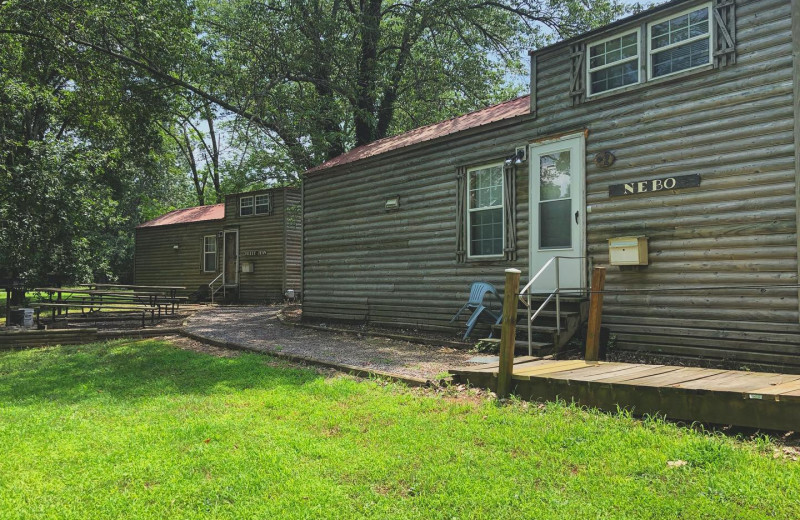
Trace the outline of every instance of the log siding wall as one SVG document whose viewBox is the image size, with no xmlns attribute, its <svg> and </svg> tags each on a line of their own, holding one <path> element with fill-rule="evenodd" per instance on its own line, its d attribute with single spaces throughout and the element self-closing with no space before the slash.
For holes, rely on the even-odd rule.
<svg viewBox="0 0 800 520">
<path fill-rule="evenodd" d="M 210 221 L 140 228 L 136 229 L 135 250 L 135 272 L 134 283 L 141 285 L 175 285 L 187 287 L 185 291 L 180 291 L 179 294 L 184 296 L 197 290 L 199 286 L 206 285 L 221 272 L 222 239 L 217 239 L 217 268 L 215 272 L 203 272 L 203 236 L 215 235 L 223 229 L 223 219 Z M 176 251 L 175 245 L 180 246 Z"/>
<path fill-rule="evenodd" d="M 284 205 L 286 209 L 284 221 L 284 283 L 283 290 L 293 289 L 297 292 L 301 291 L 302 285 L 302 253 L 301 249 L 302 239 L 302 219 L 301 194 L 299 189 L 286 189 L 284 193 L 285 200 Z"/>
<path fill-rule="evenodd" d="M 446 322 L 467 298 L 470 282 L 481 279 L 500 286 L 504 267 L 518 267 L 528 276 L 528 165 L 517 172 L 517 261 L 455 263 L 456 168 L 503 160 L 518 146 L 565 132 L 586 131 L 587 252 L 596 266 L 608 264 L 608 237 L 643 234 L 649 237 L 650 265 L 635 272 L 609 268 L 606 290 L 797 284 L 798 255 L 791 3 L 784 0 L 737 1 L 737 64 L 644 84 L 624 92 L 589 99 L 574 107 L 569 93 L 570 73 L 569 45 L 554 47 L 536 55 L 536 113 L 307 175 L 304 187 L 304 314 L 315 319 L 343 319 L 430 330 L 454 330 Z M 763 290 L 711 290 L 692 293 L 652 292 L 607 295 L 603 321 L 615 336 L 615 348 L 659 354 L 734 360 L 743 364 L 800 365 L 798 290 L 774 287 Z M 702 176 L 700 188 L 609 199 L 608 185 L 691 172 Z M 600 169 L 592 160 L 595 154 L 608 149 L 616 155 L 615 165 Z M 400 210 L 385 212 L 385 199 L 400 195 Z"/>
<path fill-rule="evenodd" d="M 200 285 L 207 284 L 223 270 L 223 238 L 217 238 L 217 270 L 213 273 L 203 272 L 202 259 L 203 237 L 207 235 L 215 235 L 219 232 L 237 230 L 239 238 L 239 289 L 238 300 L 247 303 L 259 303 L 282 300 L 286 288 L 299 288 L 300 250 L 299 228 L 287 226 L 285 208 L 299 200 L 299 191 L 295 188 L 276 188 L 226 196 L 224 219 L 175 225 L 138 228 L 136 234 L 135 283 L 146 285 L 186 285 L 186 294 L 196 291 Z M 239 197 L 271 193 L 271 213 L 239 217 Z M 241 273 L 241 262 L 253 262 L 253 273 Z M 242 255 L 246 251 L 260 252 L 251 256 Z M 180 245 L 178 250 L 173 249 L 174 244 Z"/>
</svg>

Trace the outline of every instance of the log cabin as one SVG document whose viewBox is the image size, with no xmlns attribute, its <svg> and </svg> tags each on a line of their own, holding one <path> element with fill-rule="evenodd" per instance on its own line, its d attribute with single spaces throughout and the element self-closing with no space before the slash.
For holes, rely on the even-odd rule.
<svg viewBox="0 0 800 520">
<path fill-rule="evenodd" d="M 300 189 L 284 187 L 227 195 L 223 203 L 176 210 L 139 225 L 136 230 L 134 271 L 135 285 L 177 285 L 186 287 L 185 295 L 194 292 L 201 287 L 209 287 L 218 299 L 223 293 L 227 300 L 245 303 L 262 303 L 282 300 L 288 290 L 294 291 L 299 297 L 301 229 Z"/>
<path fill-rule="evenodd" d="M 349 321 L 451 333 L 464 325 L 448 321 L 467 299 L 472 281 L 488 281 L 501 289 L 504 268 L 520 268 L 524 285 L 542 271 L 528 290 L 537 302 L 559 289 L 563 308 L 555 317 L 552 304 L 541 316 L 552 321 L 535 328 L 534 353 L 561 348 L 580 328 L 585 316 L 585 291 L 592 266 L 608 266 L 603 320 L 613 349 L 653 356 L 715 360 L 750 367 L 800 368 L 800 318 L 798 294 L 798 191 L 800 175 L 800 8 L 796 0 L 674 0 L 582 35 L 530 52 L 530 95 L 356 148 L 305 172 L 303 186 L 303 269 L 304 319 Z"/>
</svg>

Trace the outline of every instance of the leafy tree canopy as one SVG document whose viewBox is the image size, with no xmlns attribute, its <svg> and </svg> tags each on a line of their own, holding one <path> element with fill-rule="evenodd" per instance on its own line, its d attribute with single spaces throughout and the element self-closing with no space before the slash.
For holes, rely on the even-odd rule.
<svg viewBox="0 0 800 520">
<path fill-rule="evenodd" d="M 138 222 L 170 207 L 206 202 L 209 189 L 216 201 L 225 193 L 259 185 L 297 182 L 299 172 L 356 146 L 519 95 L 523 87 L 513 79 L 525 72 L 524 51 L 611 21 L 624 11 L 618 0 L 133 0 L 110 2 L 94 0 L 0 0 L 0 270 L 38 280 L 51 271 L 75 280 L 100 273 L 112 276 L 130 270 L 132 229 Z"/>
</svg>

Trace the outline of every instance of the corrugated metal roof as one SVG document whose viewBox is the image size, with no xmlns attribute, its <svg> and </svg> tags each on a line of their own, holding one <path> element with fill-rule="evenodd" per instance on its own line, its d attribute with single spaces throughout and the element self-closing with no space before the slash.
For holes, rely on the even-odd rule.
<svg viewBox="0 0 800 520">
<path fill-rule="evenodd" d="M 526 95 L 516 99 L 511 100 L 441 122 L 417 128 L 396 136 L 386 138 L 361 146 L 306 171 L 310 173 L 350 163 L 385 153 L 390 151 L 453 134 L 462 131 L 481 126 L 502 120 L 524 115 L 529 113 L 530 96 Z"/>
<path fill-rule="evenodd" d="M 140 228 L 151 227 L 207 221 L 224 219 L 225 213 L 225 203 L 219 203 L 219 204 L 200 206 L 189 208 L 175 210 L 154 219 L 141 224 L 136 227 Z"/>
</svg>

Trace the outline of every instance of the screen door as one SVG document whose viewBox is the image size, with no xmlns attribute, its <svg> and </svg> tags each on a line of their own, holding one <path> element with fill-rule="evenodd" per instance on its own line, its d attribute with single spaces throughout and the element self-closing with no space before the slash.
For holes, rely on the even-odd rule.
<svg viewBox="0 0 800 520">
<path fill-rule="evenodd" d="M 561 288 L 576 289 L 585 287 L 585 259 L 575 257 L 584 256 L 585 202 L 585 169 L 584 135 L 580 135 L 531 145 L 530 178 L 530 277 L 534 276 L 553 256 L 566 257 L 559 260 L 559 279 Z M 556 288 L 556 270 L 553 265 L 544 272 L 533 286 L 534 292 L 550 292 Z"/>
</svg>

